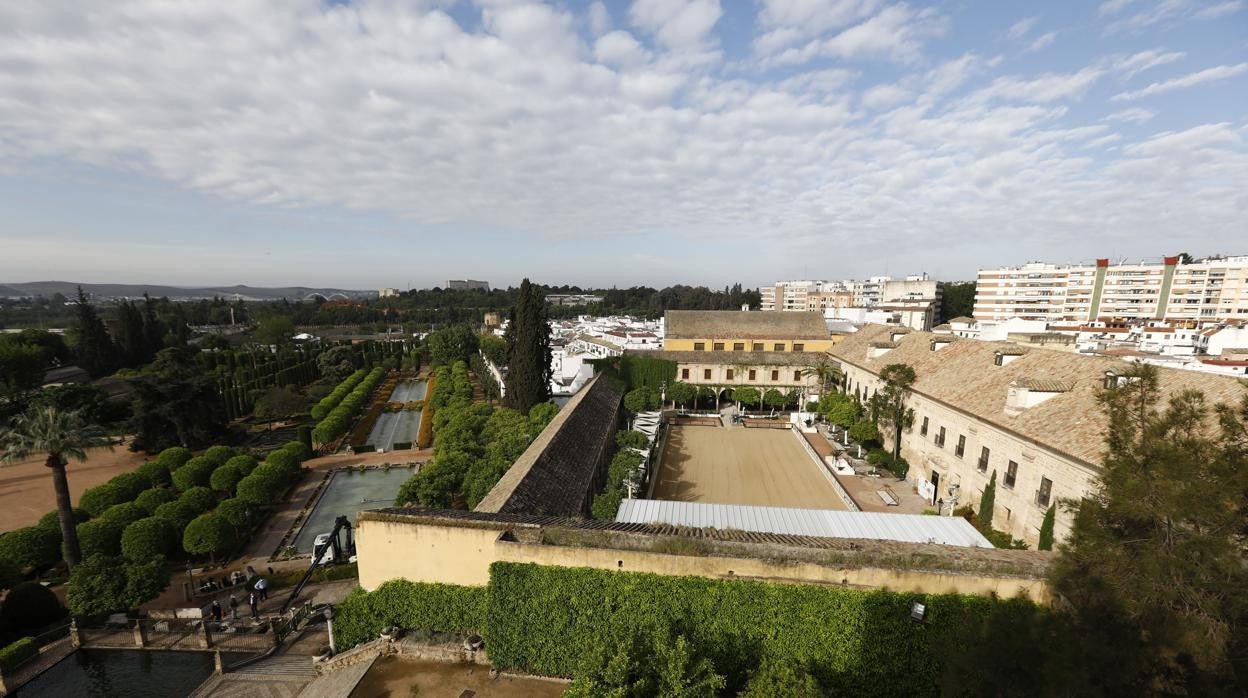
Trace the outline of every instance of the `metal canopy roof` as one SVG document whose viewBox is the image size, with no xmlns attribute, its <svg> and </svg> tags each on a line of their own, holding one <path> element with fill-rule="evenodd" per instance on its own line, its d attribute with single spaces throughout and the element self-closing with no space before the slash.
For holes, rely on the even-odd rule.
<svg viewBox="0 0 1248 698">
<path fill-rule="evenodd" d="M 991 548 L 991 543 L 964 518 L 938 516 L 736 505 L 640 499 L 625 499 L 621 503 L 615 522 L 624 523 L 658 523 L 699 528 L 710 528 L 820 537 L 885 540 Z"/>
</svg>

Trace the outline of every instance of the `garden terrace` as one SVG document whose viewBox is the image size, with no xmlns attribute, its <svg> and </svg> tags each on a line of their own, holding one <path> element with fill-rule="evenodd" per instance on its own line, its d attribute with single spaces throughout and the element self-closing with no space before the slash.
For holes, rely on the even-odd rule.
<svg viewBox="0 0 1248 698">
<path fill-rule="evenodd" d="M 549 423 L 477 506 L 477 511 L 570 516 L 587 515 L 594 495 L 602 487 L 606 463 L 614 444 L 614 436 L 620 417 L 622 393 L 616 384 L 596 375 Z"/>
</svg>

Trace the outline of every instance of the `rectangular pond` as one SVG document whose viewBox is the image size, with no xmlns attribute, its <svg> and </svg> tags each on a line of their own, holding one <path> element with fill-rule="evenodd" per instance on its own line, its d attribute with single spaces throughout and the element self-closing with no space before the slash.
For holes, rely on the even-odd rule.
<svg viewBox="0 0 1248 698">
<path fill-rule="evenodd" d="M 64 659 L 14 693 L 24 698 L 184 698 L 213 673 L 213 655 L 207 652 L 118 650 L 94 650 L 80 649 Z M 246 655 L 223 654 L 227 664 Z"/>
<path fill-rule="evenodd" d="M 421 420 L 421 412 L 414 410 L 405 410 L 397 412 L 384 412 L 378 416 L 366 442 L 383 452 L 394 450 L 394 444 L 399 443 L 413 444 L 416 440 Z"/>
<path fill-rule="evenodd" d="M 393 390 L 389 399 L 390 402 L 406 402 L 422 400 L 425 398 L 427 383 L 423 380 L 405 380 L 399 382 Z"/>
<path fill-rule="evenodd" d="M 335 472 L 320 499 L 296 536 L 293 544 L 297 552 L 311 554 L 316 535 L 331 532 L 336 518 L 341 515 L 346 515 L 354 526 L 357 512 L 364 510 L 385 508 L 393 505 L 400 486 L 415 473 L 414 469 L 403 467 L 393 467 L 389 470 L 373 469 L 361 471 L 341 470 Z"/>
</svg>

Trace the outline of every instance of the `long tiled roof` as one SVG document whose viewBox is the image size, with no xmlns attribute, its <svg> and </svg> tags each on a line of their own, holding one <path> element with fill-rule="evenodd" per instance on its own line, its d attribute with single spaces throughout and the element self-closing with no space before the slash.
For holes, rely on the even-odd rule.
<svg viewBox="0 0 1248 698">
<path fill-rule="evenodd" d="M 820 312 L 671 310 L 666 312 L 665 337 L 670 338 L 693 339 L 782 339 L 786 340 L 803 339 L 828 339 L 829 333 L 824 318 Z"/>
<path fill-rule="evenodd" d="M 726 351 L 653 351 L 638 350 L 627 352 L 631 355 L 642 355 L 682 363 L 722 364 L 748 366 L 815 366 L 818 361 L 826 358 L 826 354 L 818 352 L 760 352 L 744 351 L 740 352 Z"/>
<path fill-rule="evenodd" d="M 899 339 L 896 348 L 870 359 L 872 343 L 888 338 L 892 328 L 869 324 L 837 345 L 830 352 L 834 358 L 877 374 L 886 364 L 905 363 L 916 369 L 914 391 L 1088 464 L 1099 464 L 1103 452 L 1106 418 L 1097 400 L 1107 370 L 1122 372 L 1128 367 L 1119 359 L 1032 348 L 1003 366 L 995 365 L 995 353 L 1015 348 L 1011 343 L 964 340 L 951 343 L 936 351 L 931 350 L 932 333 L 913 332 Z M 1246 390 L 1236 378 L 1176 369 L 1158 368 L 1158 379 L 1163 398 L 1188 389 L 1203 392 L 1210 403 L 1237 403 Z M 1004 412 L 1008 389 L 1012 381 L 1069 389 L 1012 416 Z"/>
<path fill-rule="evenodd" d="M 587 509 L 592 486 L 597 477 L 597 456 L 615 433 L 622 395 L 619 388 L 601 374 L 596 376 L 570 400 L 509 469 L 495 486 L 477 506 L 475 511 L 558 516 L 581 516 Z"/>
</svg>

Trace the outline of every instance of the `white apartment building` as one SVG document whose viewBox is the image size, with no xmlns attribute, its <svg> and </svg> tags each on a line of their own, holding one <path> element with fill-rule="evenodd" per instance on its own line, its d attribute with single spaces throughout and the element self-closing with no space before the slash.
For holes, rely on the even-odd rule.
<svg viewBox="0 0 1248 698">
<path fill-rule="evenodd" d="M 378 290 L 378 294 L 379 298 L 383 298 L 398 297 L 401 293 L 399 289 L 395 288 L 382 288 Z"/>
<path fill-rule="evenodd" d="M 1189 321 L 1197 323 L 1248 318 L 1248 256 L 1207 258 L 1184 264 L 1175 256 L 1152 262 L 1111 264 L 1109 259 L 1099 259 L 1092 265 L 1058 265 L 1034 262 L 1019 266 L 979 270 L 973 316 L 978 320 L 1004 320 L 1015 317 L 1052 322 L 1088 322 L 1102 317 L 1141 320 Z"/>
<path fill-rule="evenodd" d="M 871 324 L 835 345 L 830 352 L 844 373 L 847 392 L 865 401 L 882 388 L 878 373 L 888 364 L 901 363 L 913 366 L 917 377 L 907 404 L 916 412 L 914 426 L 902 434 L 902 454 L 911 466 L 906 478 L 944 514 L 969 503 L 975 509 L 994 471 L 998 479 L 992 526 L 1036 546 L 1045 513 L 1051 504 L 1086 497 L 1098 487 L 1107 417 L 1096 399 L 1101 389 L 1129 367 L 1119 359 L 1026 347 L 1007 342 L 987 342 Z M 1209 403 L 1237 404 L 1246 389 L 1233 377 L 1163 368 L 1157 377 L 1163 400 L 1183 389 L 1203 391 Z M 1055 538 L 1060 541 L 1068 535 L 1072 513 L 1058 505 L 1055 520 Z M 1211 359 L 1232 370 L 1234 361 Z"/>
<path fill-rule="evenodd" d="M 817 280 L 781 281 L 769 286 L 759 287 L 762 311 L 821 311 L 828 319 L 847 319 L 866 310 L 882 310 L 892 314 L 892 322 L 921 330 L 930 330 L 938 315 L 943 293 L 943 283 L 930 279 L 926 273 L 897 279 L 885 276 L 873 277 L 863 281 L 853 280 Z"/>
</svg>

